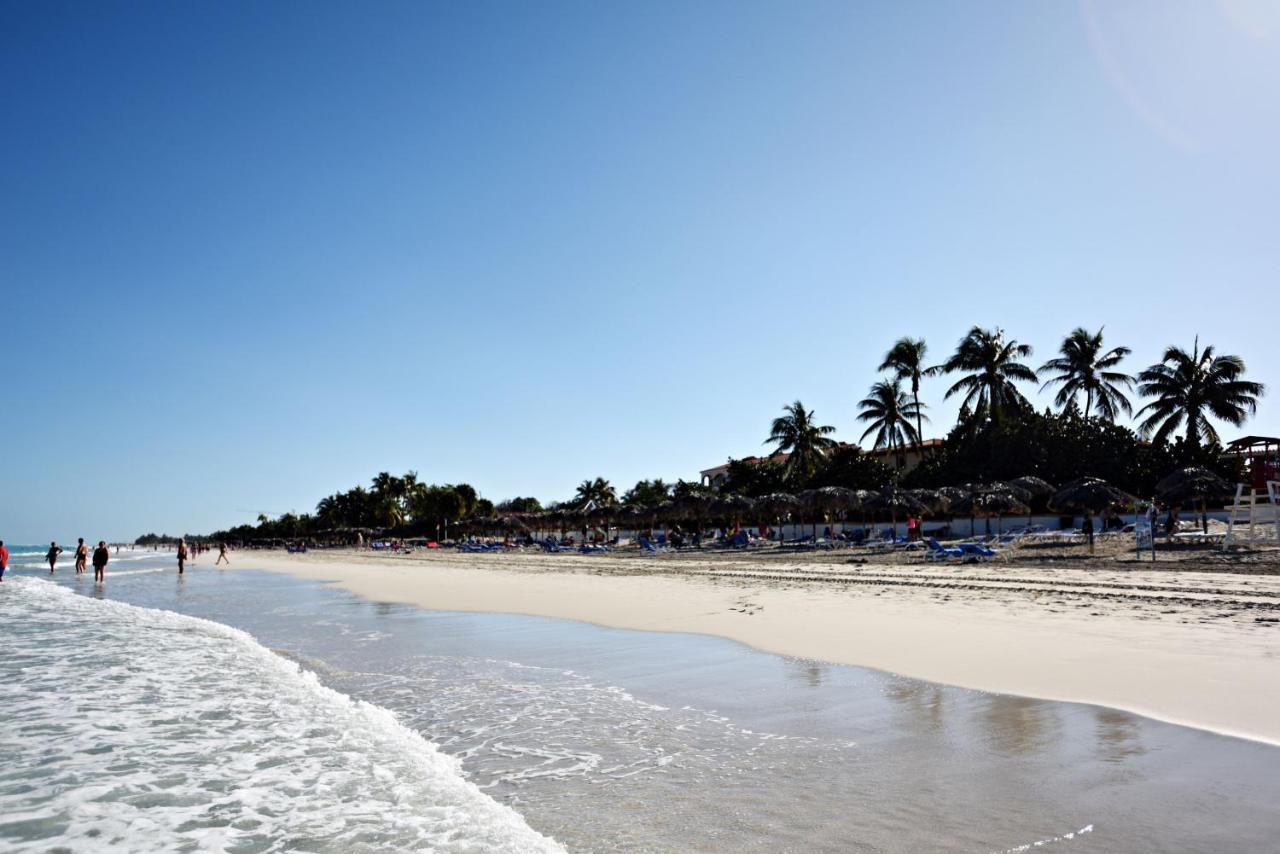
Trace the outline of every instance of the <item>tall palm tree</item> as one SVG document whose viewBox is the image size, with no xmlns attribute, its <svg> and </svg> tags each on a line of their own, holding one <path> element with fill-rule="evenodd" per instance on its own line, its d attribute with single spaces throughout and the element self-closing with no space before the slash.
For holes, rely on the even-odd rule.
<svg viewBox="0 0 1280 854">
<path fill-rule="evenodd" d="M 1156 398 L 1138 411 L 1138 416 L 1149 413 L 1140 426 L 1143 436 L 1153 435 L 1156 442 L 1164 441 L 1185 422 L 1187 443 L 1194 449 L 1198 449 L 1203 439 L 1218 442 L 1218 435 L 1210 420 L 1211 416 L 1238 427 L 1251 415 L 1256 414 L 1257 398 L 1266 393 L 1264 384 L 1242 380 L 1246 365 L 1238 355 L 1217 356 L 1212 345 L 1200 350 L 1197 337 L 1191 353 L 1173 346 L 1166 349 L 1161 362 L 1139 373 L 1138 391 L 1144 397 Z"/>
<path fill-rule="evenodd" d="M 964 391 L 963 404 L 978 412 L 985 412 L 994 420 L 999 420 L 1002 410 L 1008 406 L 1025 403 L 1026 399 L 1013 383 L 1017 381 L 1036 381 L 1036 372 L 1018 360 L 1032 355 L 1032 348 L 1015 340 L 1006 340 L 1002 329 L 989 330 L 974 326 L 960 343 L 956 351 L 946 362 L 934 369 L 947 373 L 968 372 L 949 388 L 945 398 Z"/>
<path fill-rule="evenodd" d="M 575 504 L 583 505 L 593 502 L 599 506 L 612 506 L 617 504 L 616 490 L 608 481 L 603 478 L 598 477 L 593 480 L 584 480 L 578 487 L 574 500 Z"/>
<path fill-rule="evenodd" d="M 859 440 L 865 439 L 871 432 L 876 432 L 874 448 L 888 448 L 896 453 L 899 469 L 905 465 L 905 453 L 907 441 L 917 445 L 919 441 L 919 424 L 926 420 L 921 411 L 921 404 L 915 402 L 903 392 L 899 379 L 879 381 L 871 387 L 869 396 L 859 403 L 860 413 L 857 420 L 870 423 Z"/>
<path fill-rule="evenodd" d="M 1128 347 L 1116 347 L 1103 352 L 1103 328 L 1092 334 L 1083 328 L 1076 328 L 1062 342 L 1059 356 L 1044 363 L 1037 372 L 1041 377 L 1052 374 L 1041 387 L 1042 391 L 1055 384 L 1062 384 L 1053 402 L 1065 415 L 1071 402 L 1083 391 L 1087 399 L 1083 412 L 1087 419 L 1095 410 L 1100 417 L 1113 422 L 1120 411 L 1131 413 L 1132 407 L 1122 387 L 1132 388 L 1132 378 L 1127 374 L 1113 370 L 1131 351 Z"/>
<path fill-rule="evenodd" d="M 818 464 L 837 442 L 828 436 L 836 430 L 831 425 L 817 425 L 814 420 L 814 411 L 805 409 L 801 401 L 797 400 L 784 408 L 785 415 L 777 418 L 772 423 L 770 435 L 763 444 L 776 444 L 775 453 L 790 453 L 786 465 L 786 477 L 790 480 L 800 481 L 812 475 Z"/>
<path fill-rule="evenodd" d="M 923 436 L 921 410 L 919 398 L 919 390 L 922 377 L 929 375 L 933 369 L 924 367 L 924 362 L 927 351 L 927 345 L 923 339 L 913 339 L 909 337 L 904 337 L 895 342 L 878 369 L 892 371 L 897 380 L 910 380 L 911 390 L 917 416 L 916 431 L 916 443 L 922 442 Z"/>
</svg>

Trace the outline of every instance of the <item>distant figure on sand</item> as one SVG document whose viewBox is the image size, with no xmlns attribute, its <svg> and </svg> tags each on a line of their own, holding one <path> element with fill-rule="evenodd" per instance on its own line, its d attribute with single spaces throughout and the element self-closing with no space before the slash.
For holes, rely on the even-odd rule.
<svg viewBox="0 0 1280 854">
<path fill-rule="evenodd" d="M 219 542 L 219 554 L 218 558 L 215 562 L 215 566 L 225 562 L 229 566 L 229 560 L 227 557 L 227 547 L 225 542 Z"/>
<path fill-rule="evenodd" d="M 75 570 L 78 575 L 85 572 L 88 559 L 88 548 L 85 543 L 83 538 L 79 538 L 77 548 L 75 554 Z"/>
<path fill-rule="evenodd" d="M 9 553 L 5 547 L 4 542 L 0 539 L 0 582 L 2 582 L 7 565 Z"/>
<path fill-rule="evenodd" d="M 1087 537 L 1090 553 L 1094 552 L 1095 537 L 1094 536 L 1094 524 L 1092 511 L 1086 511 L 1083 521 L 1082 528 L 1082 532 Z"/>
<path fill-rule="evenodd" d="M 184 572 L 185 563 L 188 557 L 188 551 L 185 539 L 180 539 L 177 546 L 177 557 L 179 572 L 181 576 Z"/>
<path fill-rule="evenodd" d="M 64 551 L 59 547 L 56 542 L 51 542 L 50 548 L 46 556 L 46 559 L 50 567 L 50 574 L 54 573 L 57 557 Z"/>
<path fill-rule="evenodd" d="M 99 541 L 98 545 L 93 554 L 92 560 L 94 568 L 94 578 L 95 582 L 103 582 L 105 579 L 105 568 L 109 561 L 110 557 L 109 552 L 104 541 Z"/>
</svg>

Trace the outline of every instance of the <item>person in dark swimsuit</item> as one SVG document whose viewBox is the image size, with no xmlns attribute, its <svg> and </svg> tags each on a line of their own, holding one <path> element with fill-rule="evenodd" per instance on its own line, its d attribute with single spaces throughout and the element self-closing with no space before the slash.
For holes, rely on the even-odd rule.
<svg viewBox="0 0 1280 854">
<path fill-rule="evenodd" d="M 184 574 L 185 563 L 188 557 L 188 548 L 185 539 L 180 539 L 177 546 L 177 558 L 179 573 L 180 575 Z"/>
<path fill-rule="evenodd" d="M 56 542 L 51 542 L 51 546 L 46 556 L 46 559 L 50 567 L 50 574 L 54 573 L 57 557 L 64 551 L 59 547 Z"/>
<path fill-rule="evenodd" d="M 103 582 L 105 579 L 105 568 L 109 561 L 110 557 L 109 552 L 104 541 L 100 541 L 93 554 L 92 560 L 94 567 L 95 582 Z"/>
<path fill-rule="evenodd" d="M 88 548 L 85 544 L 83 538 L 79 538 L 77 548 L 75 554 L 75 570 L 78 575 L 85 572 L 88 559 Z"/>
</svg>

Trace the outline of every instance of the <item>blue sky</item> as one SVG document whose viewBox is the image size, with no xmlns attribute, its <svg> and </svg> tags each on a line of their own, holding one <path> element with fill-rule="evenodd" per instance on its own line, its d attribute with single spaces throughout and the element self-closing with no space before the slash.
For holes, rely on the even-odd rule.
<svg viewBox="0 0 1280 854">
<path fill-rule="evenodd" d="M 940 362 L 971 324 L 997 326 L 1034 347 L 1038 366 L 1073 326 L 1106 327 L 1109 341 L 1132 347 L 1134 371 L 1196 336 L 1247 359 L 1252 380 L 1280 382 L 1276 284 L 1280 263 L 1280 6 L 1225 0 L 1221 3 L 307 3 L 129 4 L 0 3 L 0 382 L 2 386 L 0 537 L 13 542 L 203 530 L 313 505 L 320 496 L 387 470 L 476 485 L 487 497 L 566 498 L 583 477 L 606 476 L 624 488 L 640 477 L 695 478 L 699 469 L 760 450 L 770 419 L 797 396 L 853 441 L 856 409 L 887 346 L 904 333 L 925 338 Z M 923 388 L 939 436 L 956 415 L 941 379 Z M 1270 396 L 1247 431 L 1280 434 L 1280 409 Z"/>
</svg>

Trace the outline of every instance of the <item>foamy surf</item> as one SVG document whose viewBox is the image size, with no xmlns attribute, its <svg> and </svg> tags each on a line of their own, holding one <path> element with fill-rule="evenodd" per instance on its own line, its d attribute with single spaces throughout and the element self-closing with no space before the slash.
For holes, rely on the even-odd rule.
<svg viewBox="0 0 1280 854">
<path fill-rule="evenodd" d="M 562 852 L 558 843 L 530 829 L 518 813 L 488 797 L 463 777 L 459 764 L 378 706 L 356 701 L 322 685 L 314 675 L 266 649 L 244 632 L 202 619 L 77 595 L 41 579 L 15 578 L 0 593 L 0 623 L 5 626 L 5 648 L 0 660 L 0 803 L 0 846 L 13 851 L 118 849 L 135 851 L 252 850 L 367 851 L 392 849 L 452 852 Z"/>
</svg>

